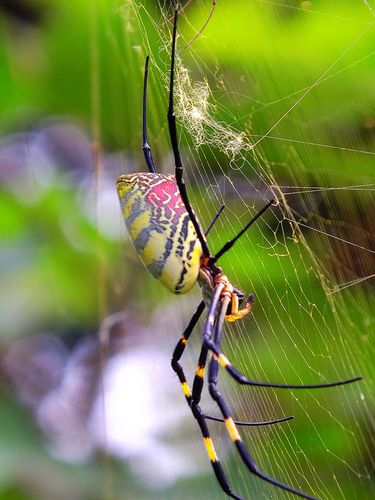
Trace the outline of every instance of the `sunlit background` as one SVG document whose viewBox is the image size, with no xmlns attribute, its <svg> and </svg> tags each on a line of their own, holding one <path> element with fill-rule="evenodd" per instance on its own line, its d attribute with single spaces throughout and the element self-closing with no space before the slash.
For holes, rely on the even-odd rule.
<svg viewBox="0 0 375 500">
<path fill-rule="evenodd" d="M 224 498 L 211 470 L 199 432 L 170 365 L 172 350 L 200 300 L 198 286 L 188 296 L 174 297 L 144 270 L 127 238 L 115 189 L 118 174 L 146 170 L 141 148 L 143 65 L 147 53 L 151 58 L 148 102 L 149 138 L 159 172 L 174 173 L 166 119 L 172 11 L 168 2 L 128 0 L 8 0 L 0 3 L 0 221 L 1 232 L 0 331 L 0 499 L 209 499 Z M 373 0 L 344 1 L 247 1 L 219 0 L 211 18 L 212 0 L 189 0 L 180 14 L 177 65 L 176 108 L 181 150 L 193 205 L 205 228 L 222 203 L 227 207 L 209 237 L 213 252 L 245 224 L 274 193 L 281 203 L 267 212 L 221 263 L 227 275 L 245 292 L 255 292 L 253 315 L 225 330 L 224 350 L 234 364 L 253 379 L 285 383 L 320 383 L 362 375 L 365 380 L 349 386 L 316 391 L 278 391 L 237 386 L 220 372 L 220 386 L 237 420 L 267 420 L 292 414 L 296 419 L 276 426 L 240 430 L 262 472 L 322 499 L 371 499 L 375 497 L 374 383 L 375 173 L 375 5 Z M 250 475 L 236 453 L 221 423 L 209 424 L 220 458 L 236 491 L 246 499 L 293 498 L 289 494 Z M 201 323 L 182 361 L 191 381 L 200 349 Z M 205 393 L 201 407 L 218 417 L 219 411 Z"/>
</svg>

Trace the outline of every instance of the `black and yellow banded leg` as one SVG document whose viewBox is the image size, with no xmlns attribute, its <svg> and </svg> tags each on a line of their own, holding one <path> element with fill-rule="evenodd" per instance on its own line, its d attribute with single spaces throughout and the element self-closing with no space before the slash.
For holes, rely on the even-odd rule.
<svg viewBox="0 0 375 500">
<path fill-rule="evenodd" d="M 188 325 L 181 337 L 174 350 L 171 364 L 173 369 L 178 376 L 185 397 L 200 428 L 206 450 L 215 474 L 219 483 L 224 491 L 231 497 L 238 500 L 242 500 L 242 498 L 233 492 L 220 463 L 217 456 L 205 419 L 206 418 L 199 405 L 193 404 L 189 386 L 188 386 L 184 372 L 179 362 L 187 344 L 190 336 L 205 307 L 203 300 L 199 305 Z M 201 352 L 202 360 L 204 355 Z M 205 356 L 207 357 L 207 348 Z M 215 420 L 221 421 L 220 418 Z M 202 378 L 203 381 L 203 373 Z"/>
<path fill-rule="evenodd" d="M 198 362 L 193 383 L 192 398 L 195 403 L 199 404 L 203 387 L 203 381 L 207 359 L 208 351 L 207 347 L 203 345 L 201 351 Z M 225 208 L 225 204 L 223 204 L 216 213 L 207 228 L 205 232 L 206 237 L 222 213 Z M 235 304 L 233 304 L 232 311 L 232 315 L 238 311 L 238 302 L 237 305 L 237 309 L 235 309 Z M 253 296 L 251 295 L 248 300 L 246 305 L 253 303 Z"/>
<path fill-rule="evenodd" d="M 205 447 L 212 466 L 216 477 L 221 487 L 226 494 L 233 498 L 239 500 L 243 499 L 233 491 L 227 479 L 219 460 L 215 450 L 213 442 L 210 435 L 209 430 L 206 423 L 205 418 L 199 406 L 195 404 L 192 408 L 193 413 L 197 421 L 201 431 Z"/>
<path fill-rule="evenodd" d="M 227 308 L 230 302 L 230 298 L 226 295 L 223 299 L 222 295 L 225 286 L 220 284 L 216 287 L 214 296 L 211 303 L 204 327 L 203 336 L 203 345 L 215 355 L 219 363 L 235 380 L 241 384 L 261 387 L 265 387 L 285 389 L 314 389 L 332 387 L 352 383 L 362 379 L 362 377 L 356 377 L 339 381 L 320 384 L 285 384 L 255 381 L 246 377 L 231 364 L 229 360 L 221 351 L 219 346 L 212 338 L 216 308 L 221 306 L 221 313 L 222 317 L 218 323 L 220 323 L 220 336 L 223 326 L 223 322 L 226 314 Z"/>
<path fill-rule="evenodd" d="M 204 383 L 204 376 L 207 359 L 209 351 L 203 344 L 200 355 L 198 363 L 195 374 L 192 391 L 191 404 L 193 406 L 197 406 L 200 401 Z M 280 423 L 291 420 L 295 417 L 292 416 L 288 416 L 275 419 L 263 421 L 235 421 L 237 426 L 251 427 L 271 425 Z M 221 422 L 225 421 L 221 418 L 210 415 L 206 413 L 203 413 L 203 416 L 207 419 L 216 421 Z M 220 339 L 216 339 L 215 342 L 220 344 Z"/>
<path fill-rule="evenodd" d="M 208 379 L 209 393 L 218 406 L 223 417 L 229 435 L 236 447 L 240 455 L 242 460 L 250 472 L 267 482 L 272 484 L 292 493 L 309 500 L 317 500 L 317 499 L 303 492 L 278 481 L 268 476 L 260 471 L 247 449 L 241 438 L 235 422 L 223 397 L 217 389 L 217 385 L 219 366 L 218 358 L 215 353 L 210 360 L 208 368 Z M 224 320 L 230 298 L 225 297 L 222 302 L 219 316 L 215 325 L 214 344 L 220 346 Z"/>
<path fill-rule="evenodd" d="M 180 359 L 184 351 L 189 339 L 192 332 L 199 319 L 204 311 L 205 305 L 204 301 L 201 301 L 196 311 L 192 317 L 187 327 L 183 333 L 177 344 L 175 348 L 172 356 L 171 365 L 178 377 L 181 385 L 182 390 L 190 407 L 191 404 L 191 392 L 186 380 L 186 378 L 182 367 L 179 362 Z"/>
<path fill-rule="evenodd" d="M 195 405 L 199 404 L 201 398 L 201 394 L 203 389 L 204 379 L 205 368 L 207 360 L 207 356 L 209 351 L 206 346 L 203 345 L 200 354 L 197 366 L 193 383 L 192 398 Z"/>
<path fill-rule="evenodd" d="M 209 392 L 211 396 L 217 403 L 224 418 L 225 424 L 229 435 L 236 447 L 244 463 L 252 474 L 257 476 L 265 481 L 304 498 L 311 500 L 317 500 L 316 498 L 286 485 L 261 472 L 254 461 L 241 438 L 235 422 L 220 392 L 217 390 L 215 377 L 213 378 L 210 377 L 209 382 Z M 219 366 L 216 359 L 212 358 L 210 362 L 209 371 L 212 372 L 218 371 L 216 369 L 212 369 L 215 365 Z"/>
<path fill-rule="evenodd" d="M 356 377 L 339 381 L 320 384 L 308 384 L 304 385 L 298 384 L 284 384 L 269 382 L 265 382 L 255 381 L 246 377 L 230 363 L 229 359 L 224 355 L 215 343 L 210 339 L 208 335 L 204 335 L 204 343 L 206 347 L 214 353 L 219 363 L 239 384 L 263 387 L 286 389 L 317 389 L 344 385 L 355 382 L 362 379 L 362 377 Z"/>
<path fill-rule="evenodd" d="M 193 393 L 192 395 L 182 367 L 179 362 L 187 344 L 191 334 L 203 311 L 205 306 L 204 302 L 202 300 L 188 325 L 178 342 L 173 353 L 171 364 L 180 381 L 181 387 L 188 404 L 190 408 L 194 400 L 196 406 L 199 402 L 203 386 L 203 379 L 208 350 L 203 345 L 199 360 L 193 387 Z M 291 416 L 263 422 L 253 422 L 249 421 L 241 422 L 236 422 L 237 425 L 244 426 L 251 426 L 270 425 L 286 421 L 291 419 L 294 417 Z M 223 422 L 223 419 L 203 413 L 205 418 L 216 421 Z"/>
</svg>

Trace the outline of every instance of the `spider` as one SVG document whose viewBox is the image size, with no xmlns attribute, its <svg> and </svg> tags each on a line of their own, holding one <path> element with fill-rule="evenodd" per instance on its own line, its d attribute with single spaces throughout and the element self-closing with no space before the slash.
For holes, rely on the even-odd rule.
<svg viewBox="0 0 375 500">
<path fill-rule="evenodd" d="M 175 11 L 173 28 L 170 69 L 168 124 L 175 165 L 175 176 L 157 173 L 147 137 L 146 104 L 149 57 L 146 58 L 143 91 L 143 151 L 149 172 L 121 175 L 116 183 L 125 222 L 136 252 L 147 268 L 167 289 L 176 294 L 185 294 L 197 281 L 201 288 L 203 298 L 174 349 L 171 365 L 178 377 L 183 393 L 200 429 L 208 455 L 218 482 L 226 494 L 235 499 L 242 499 L 233 491 L 219 460 L 207 424 L 207 419 L 224 422 L 227 430 L 244 464 L 250 472 L 266 482 L 304 498 L 310 499 L 314 497 L 279 481 L 260 471 L 245 445 L 238 430 L 239 425 L 269 425 L 294 418 L 288 417 L 262 422 L 236 422 L 232 417 L 227 403 L 217 387 L 220 366 L 237 382 L 244 385 L 285 389 L 314 389 L 342 385 L 358 381 L 359 377 L 323 384 L 301 385 L 253 381 L 235 368 L 220 349 L 224 323 L 240 320 L 250 313 L 253 301 L 252 293 L 245 301 L 245 295 L 240 289 L 233 285 L 217 264 L 219 260 L 255 222 L 269 208 L 278 201 L 272 199 L 230 240 L 215 254 L 211 253 L 206 237 L 223 210 L 223 204 L 204 233 L 190 202 L 183 176 L 183 166 L 179 150 L 174 109 L 174 82 L 177 24 L 177 11 Z M 204 324 L 201 349 L 192 388 L 188 384 L 180 360 L 193 330 L 206 307 L 208 311 Z M 205 414 L 199 405 L 204 383 L 204 374 L 208 362 L 207 379 L 209 393 L 219 408 L 222 418 Z"/>
</svg>

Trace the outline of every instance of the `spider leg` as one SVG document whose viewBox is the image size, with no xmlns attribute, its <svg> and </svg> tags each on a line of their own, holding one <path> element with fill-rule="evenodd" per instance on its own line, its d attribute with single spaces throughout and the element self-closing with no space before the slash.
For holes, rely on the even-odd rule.
<svg viewBox="0 0 375 500">
<path fill-rule="evenodd" d="M 216 356 L 219 364 L 238 382 L 243 385 L 285 389 L 314 389 L 325 388 L 349 384 L 361 380 L 361 376 L 343 380 L 320 384 L 284 384 L 268 382 L 259 382 L 248 378 L 235 368 L 224 354 L 220 350 L 215 343 L 206 336 L 204 340 L 206 345 Z"/>
<path fill-rule="evenodd" d="M 168 119 L 169 131 L 173 152 L 175 163 L 175 174 L 177 186 L 186 209 L 192 222 L 202 247 L 203 256 L 207 258 L 211 256 L 208 247 L 207 242 L 197 218 L 189 201 L 185 183 L 183 177 L 183 166 L 179 150 L 178 143 L 176 125 L 176 121 L 174 113 L 174 79 L 175 57 L 176 46 L 177 24 L 177 16 L 178 12 L 176 9 L 174 17 L 171 60 L 169 96 L 169 104 L 167 116 Z"/>
<path fill-rule="evenodd" d="M 218 362 L 235 380 L 241 384 L 261 387 L 265 387 L 285 389 L 317 389 L 344 385 L 358 381 L 362 379 L 361 376 L 343 380 L 320 384 L 284 384 L 268 382 L 259 382 L 248 378 L 235 368 L 221 351 L 219 346 L 211 339 L 211 334 L 214 323 L 216 308 L 220 300 L 225 285 L 220 283 L 216 286 L 205 324 L 203 334 L 203 338 L 204 346 L 213 352 L 217 358 Z"/>
<path fill-rule="evenodd" d="M 230 484 L 227 479 L 223 469 L 216 453 L 213 442 L 210 435 L 209 430 L 206 423 L 205 418 L 199 406 L 193 406 L 192 409 L 194 415 L 197 421 L 201 431 L 206 449 L 212 466 L 217 479 L 221 487 L 225 493 L 229 496 L 238 500 L 242 500 L 242 497 L 233 492 Z"/>
<path fill-rule="evenodd" d="M 203 387 L 203 380 L 206 363 L 208 354 L 210 347 L 203 341 L 193 384 L 193 400 L 194 404 L 198 404 L 200 400 Z M 215 321 L 215 313 L 224 287 L 224 283 L 219 283 L 215 290 L 214 295 L 211 301 L 208 313 L 205 324 L 205 328 L 204 333 L 208 330 L 207 334 L 207 338 L 210 340 L 212 328 L 214 327 Z M 206 338 L 204 334 L 204 339 Z"/>
<path fill-rule="evenodd" d="M 193 405 L 198 405 L 200 401 L 203 388 L 204 380 L 204 375 L 207 358 L 209 350 L 204 344 L 202 346 L 195 373 L 193 384 L 193 388 L 192 395 Z"/>
<path fill-rule="evenodd" d="M 275 199 L 272 199 L 253 217 L 235 237 L 225 243 L 225 244 L 215 256 L 211 260 L 212 263 L 214 263 L 232 247 L 236 242 L 256 221 L 271 205 L 275 203 Z"/>
<path fill-rule="evenodd" d="M 219 365 L 216 355 L 214 354 L 209 363 L 208 375 L 209 391 L 210 395 L 217 404 L 224 418 L 227 430 L 229 435 L 236 447 L 244 463 L 250 472 L 267 482 L 301 497 L 311 500 L 316 500 L 316 498 L 292 487 L 280 482 L 273 478 L 265 474 L 259 470 L 255 462 L 251 456 L 242 440 L 228 407 L 223 397 L 217 389 L 217 385 Z M 223 326 L 227 309 L 231 300 L 230 296 L 225 296 L 220 306 L 218 319 L 215 325 L 215 332 L 214 343 L 219 346 L 220 345 Z M 211 323 L 210 328 L 212 333 L 213 326 Z"/>
<path fill-rule="evenodd" d="M 194 314 L 176 346 L 173 355 L 171 364 L 174 371 L 175 371 L 179 378 L 183 392 L 191 410 L 199 425 L 207 452 L 216 477 L 222 488 L 229 496 L 237 500 L 242 500 L 242 498 L 232 491 L 231 487 L 226 478 L 225 474 L 219 461 L 206 423 L 205 418 L 211 418 L 215 420 L 224 421 L 221 419 L 214 417 L 205 416 L 202 411 L 199 405 L 191 405 L 191 398 L 190 389 L 187 383 L 185 375 L 179 361 L 187 344 L 189 338 L 205 307 L 204 301 L 202 301 Z"/>
<path fill-rule="evenodd" d="M 196 406 L 199 404 L 203 387 L 204 381 L 204 373 L 207 360 L 208 353 L 208 349 L 203 344 L 199 358 L 198 364 L 196 370 L 193 384 L 193 388 L 191 398 L 191 405 Z M 294 416 L 289 416 L 280 418 L 267 421 L 255 422 L 247 421 L 245 422 L 235 421 L 236 425 L 241 426 L 256 426 L 271 425 L 282 422 L 290 420 L 294 418 Z M 204 418 L 211 420 L 223 422 L 224 421 L 222 418 L 214 417 L 210 415 L 204 413 Z"/>
<path fill-rule="evenodd" d="M 149 56 L 147 56 L 145 62 L 144 76 L 143 99 L 143 142 L 142 147 L 147 165 L 151 173 L 156 173 L 156 169 L 153 161 L 151 149 L 148 143 L 147 134 L 147 88 L 148 76 L 149 60 Z"/>
<path fill-rule="evenodd" d="M 192 399 L 194 400 L 194 388 L 193 391 L 193 398 L 182 367 L 179 362 L 182 355 L 188 342 L 189 338 L 205 307 L 204 301 L 202 301 L 195 312 L 177 344 L 173 353 L 171 364 L 180 381 L 181 387 L 190 408 L 192 405 Z M 277 419 L 263 422 L 250 422 L 248 421 L 240 422 L 235 421 L 238 426 L 252 426 L 271 425 L 293 419 L 293 416 L 288 416 Z M 204 418 L 216 421 L 223 422 L 223 418 L 212 416 L 207 414 L 203 414 Z M 195 400 L 194 402 L 196 407 L 200 399 L 200 394 L 196 403 Z M 202 391 L 203 382 L 201 389 Z"/>
<path fill-rule="evenodd" d="M 181 387 L 186 398 L 188 405 L 191 406 L 192 398 L 190 389 L 187 383 L 185 375 L 182 367 L 179 362 L 182 355 L 188 342 L 190 336 L 194 328 L 202 314 L 205 307 L 205 303 L 202 299 L 196 311 L 192 317 L 187 327 L 183 333 L 176 346 L 173 353 L 171 363 L 172 368 L 177 375 L 181 384 Z"/>
<path fill-rule="evenodd" d="M 225 208 L 225 204 L 223 204 L 216 213 L 208 226 L 205 232 L 205 236 L 207 236 L 218 219 Z"/>
<path fill-rule="evenodd" d="M 284 417 L 272 420 L 266 421 L 253 422 L 245 421 L 234 421 L 237 426 L 252 427 L 271 425 L 275 424 L 280 423 L 294 419 L 294 416 L 286 416 L 288 417 Z M 204 413 L 203 415 L 206 419 L 219 422 L 225 422 L 224 418 L 217 417 L 210 415 Z"/>
</svg>

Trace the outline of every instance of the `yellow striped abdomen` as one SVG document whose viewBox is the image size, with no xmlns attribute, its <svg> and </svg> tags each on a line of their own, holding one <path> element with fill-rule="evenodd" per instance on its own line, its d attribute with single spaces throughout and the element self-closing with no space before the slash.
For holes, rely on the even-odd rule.
<svg viewBox="0 0 375 500">
<path fill-rule="evenodd" d="M 188 292 L 197 280 L 202 252 L 201 246 L 192 223 L 179 193 L 174 176 L 151 173 L 138 173 L 120 176 L 117 182 L 117 188 L 125 222 L 131 239 L 139 257 L 152 274 L 157 279 L 172 292 L 180 294 Z"/>
</svg>

